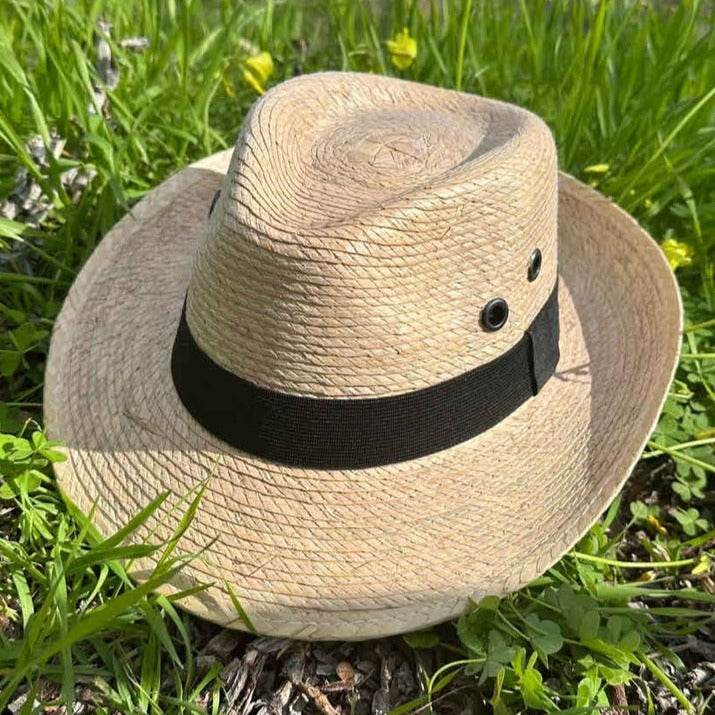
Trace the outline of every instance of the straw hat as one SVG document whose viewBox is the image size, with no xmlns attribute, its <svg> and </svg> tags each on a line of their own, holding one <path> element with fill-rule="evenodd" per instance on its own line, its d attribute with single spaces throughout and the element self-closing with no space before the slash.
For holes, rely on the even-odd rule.
<svg viewBox="0 0 715 715">
<path fill-rule="evenodd" d="M 620 490 L 659 415 L 678 357 L 681 308 L 675 280 L 658 246 L 628 215 L 593 190 L 557 170 L 556 150 L 548 127 L 530 112 L 506 103 L 386 77 L 326 72 L 285 81 L 258 100 L 245 119 L 235 147 L 192 164 L 152 191 L 102 240 L 69 293 L 54 330 L 44 390 L 50 435 L 65 441 L 69 460 L 56 466 L 62 491 L 86 513 L 96 504 L 95 525 L 109 535 L 165 489 L 174 495 L 141 536 L 168 539 L 186 506 L 185 495 L 208 479 L 200 508 L 182 543 L 185 552 L 201 552 L 168 587 L 177 591 L 203 582 L 215 585 L 183 601 L 188 610 L 213 621 L 242 629 L 228 589 L 229 585 L 259 632 L 294 637 L 356 639 L 412 630 L 455 616 L 485 594 L 506 594 L 542 573 L 576 542 Z M 145 562 L 134 575 L 145 580 L 153 563 Z"/>
</svg>

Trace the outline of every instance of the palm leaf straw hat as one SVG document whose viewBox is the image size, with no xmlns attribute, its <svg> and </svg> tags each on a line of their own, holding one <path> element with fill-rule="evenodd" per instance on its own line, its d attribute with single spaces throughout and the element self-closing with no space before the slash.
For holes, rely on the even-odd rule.
<svg viewBox="0 0 715 715">
<path fill-rule="evenodd" d="M 681 308 L 676 282 L 657 244 L 625 213 L 601 195 L 558 170 L 554 141 L 544 121 L 522 108 L 490 99 L 390 78 L 352 73 L 322 73 L 291 79 L 267 92 L 248 113 L 234 149 L 198 161 L 156 188 L 110 231 L 87 262 L 69 293 L 53 333 L 44 400 L 50 434 L 65 441 L 69 459 L 56 467 L 64 494 L 86 513 L 96 504 L 95 523 L 103 534 L 116 530 L 160 492 L 171 490 L 151 538 L 170 538 L 181 513 L 176 501 L 209 478 L 193 524 L 181 542 L 186 553 L 203 551 L 167 587 L 175 592 L 204 582 L 214 585 L 182 602 L 188 610 L 220 624 L 244 628 L 231 598 L 231 588 L 259 632 L 308 639 L 358 639 L 412 630 L 456 616 L 474 599 L 515 590 L 550 567 L 589 528 L 622 487 L 658 417 L 678 357 Z M 153 564 L 147 560 L 134 575 L 147 580 Z"/>
</svg>

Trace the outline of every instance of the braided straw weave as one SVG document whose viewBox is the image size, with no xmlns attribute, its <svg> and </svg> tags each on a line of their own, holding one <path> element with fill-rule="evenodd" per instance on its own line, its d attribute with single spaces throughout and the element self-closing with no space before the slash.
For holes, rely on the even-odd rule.
<svg viewBox="0 0 715 715">
<path fill-rule="evenodd" d="M 455 616 L 474 598 L 514 590 L 545 570 L 573 544 L 617 494 L 656 421 L 677 360 L 681 313 L 676 283 L 658 247 L 634 221 L 602 196 L 557 170 L 553 140 L 544 122 L 521 108 L 475 96 L 372 75 L 325 73 L 296 78 L 271 90 L 253 105 L 232 152 L 222 152 L 183 170 L 153 191 L 105 237 L 78 277 L 55 325 L 47 371 L 44 403 L 50 433 L 66 442 L 69 461 L 55 466 L 62 489 L 85 512 L 96 502 L 96 525 L 109 534 L 164 489 L 174 494 L 154 524 L 154 539 L 171 535 L 187 492 L 209 478 L 200 510 L 181 544 L 186 552 L 203 551 L 166 590 L 210 582 L 215 585 L 183 602 L 188 609 L 213 621 L 242 628 L 225 585 L 230 585 L 260 632 L 294 637 L 356 639 L 411 630 Z M 252 457 L 216 439 L 191 418 L 176 395 L 170 372 L 171 347 L 188 290 L 187 319 L 197 343 L 219 364 L 246 379 L 277 390 L 318 397 L 379 397 L 427 387 L 492 360 L 517 342 L 548 296 L 556 280 L 558 261 L 561 361 L 543 390 L 490 430 L 450 449 L 406 462 L 368 469 L 334 471 L 296 468 Z M 511 313 L 503 330 L 487 333 L 478 322 L 482 306 L 497 295 L 506 299 Z M 528 257 L 535 247 L 543 251 L 543 270 L 534 282 L 527 280 Z M 223 191 L 209 221 L 206 212 L 217 189 Z M 134 575 L 146 579 L 152 564 L 147 560 Z"/>
</svg>

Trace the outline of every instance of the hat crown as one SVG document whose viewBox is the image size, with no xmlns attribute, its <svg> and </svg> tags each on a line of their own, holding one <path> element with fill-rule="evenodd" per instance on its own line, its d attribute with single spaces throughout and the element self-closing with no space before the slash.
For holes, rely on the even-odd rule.
<svg viewBox="0 0 715 715">
<path fill-rule="evenodd" d="M 346 73 L 319 73 L 284 82 L 261 97 L 246 117 L 217 203 L 196 254 L 187 300 L 187 321 L 197 343 L 215 362 L 243 378 L 278 391 L 329 397 L 385 396 L 428 387 L 495 359 L 518 342 L 553 290 L 557 271 L 557 164 L 553 137 L 543 121 L 524 109 L 494 100 L 384 77 Z M 481 318 L 485 305 L 496 297 L 508 303 L 508 320 L 499 330 L 489 330 Z M 541 269 L 535 278 L 529 262 L 536 248 L 541 254 Z"/>
</svg>

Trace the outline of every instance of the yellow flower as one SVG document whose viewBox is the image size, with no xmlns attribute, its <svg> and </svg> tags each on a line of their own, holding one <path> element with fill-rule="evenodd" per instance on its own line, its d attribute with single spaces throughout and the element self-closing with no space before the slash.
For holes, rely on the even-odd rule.
<svg viewBox="0 0 715 715">
<path fill-rule="evenodd" d="M 662 242 L 661 247 L 667 259 L 672 270 L 674 271 L 681 266 L 688 266 L 692 264 L 694 253 L 693 247 L 685 243 L 669 238 Z"/>
<path fill-rule="evenodd" d="M 585 173 L 589 173 L 602 174 L 607 173 L 610 169 L 610 165 L 605 163 L 599 163 L 601 164 L 596 164 L 586 167 L 584 170 Z"/>
<path fill-rule="evenodd" d="M 402 31 L 396 34 L 394 39 L 386 41 L 387 48 L 392 62 L 398 69 L 405 69 L 411 65 L 417 55 L 417 43 L 415 39 L 410 36 L 408 28 L 406 26 Z"/>
<path fill-rule="evenodd" d="M 658 518 L 653 515 L 648 515 L 646 520 L 649 525 L 657 532 L 662 535 L 667 535 L 667 530 L 658 519 Z"/>
<path fill-rule="evenodd" d="M 268 79 L 274 71 L 274 64 L 270 53 L 264 51 L 245 60 L 245 68 L 243 72 L 243 79 L 259 94 L 263 94 L 265 90 L 263 85 Z"/>
<path fill-rule="evenodd" d="M 715 427 L 710 427 L 698 432 L 694 436 L 696 440 L 708 439 L 715 436 Z"/>
</svg>

